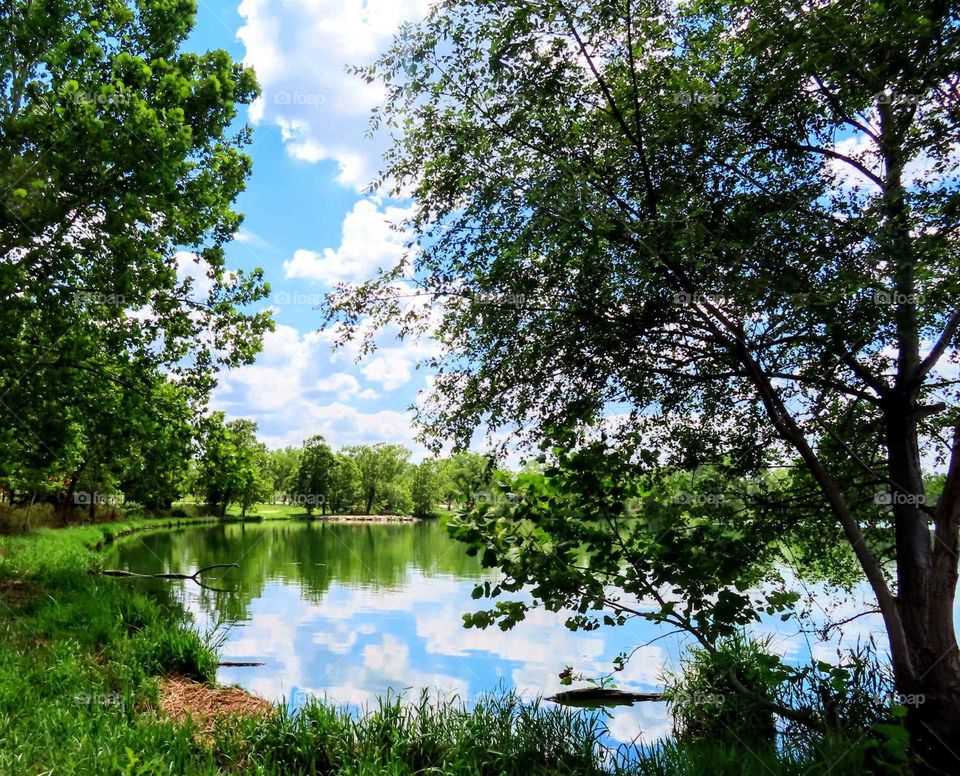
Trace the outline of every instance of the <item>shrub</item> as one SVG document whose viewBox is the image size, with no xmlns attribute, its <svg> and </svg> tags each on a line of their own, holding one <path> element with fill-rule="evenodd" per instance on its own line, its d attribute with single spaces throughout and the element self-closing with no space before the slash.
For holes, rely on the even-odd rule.
<svg viewBox="0 0 960 776">
<path fill-rule="evenodd" d="M 774 745 L 777 733 L 774 715 L 763 703 L 772 701 L 777 692 L 779 678 L 770 672 L 771 659 L 765 650 L 765 645 L 742 635 L 738 635 L 720 642 L 714 652 L 696 648 L 692 650 L 680 674 L 666 678 L 667 696 L 673 718 L 677 740 L 686 744 L 726 744 L 766 749 Z M 737 691 L 731 681 L 731 672 L 756 698 Z"/>
<path fill-rule="evenodd" d="M 57 521 L 54 506 L 47 503 L 36 503 L 28 506 L 4 504 L 0 504 L 0 534 L 8 535 L 25 533 L 36 528 L 54 525 Z"/>
<path fill-rule="evenodd" d="M 147 674 L 167 675 L 175 674 L 201 681 L 214 681 L 218 660 L 208 641 L 189 628 L 171 620 L 163 620 L 151 624 L 139 631 L 132 641 L 132 647 L 135 657 Z"/>
</svg>

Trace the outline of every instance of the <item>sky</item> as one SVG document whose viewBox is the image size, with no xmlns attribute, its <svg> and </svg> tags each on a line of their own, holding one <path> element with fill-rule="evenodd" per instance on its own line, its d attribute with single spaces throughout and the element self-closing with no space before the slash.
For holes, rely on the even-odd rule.
<svg viewBox="0 0 960 776">
<path fill-rule="evenodd" d="M 253 159 L 253 173 L 236 207 L 245 215 L 244 224 L 227 250 L 227 266 L 249 270 L 260 266 L 270 284 L 276 331 L 267 335 L 255 364 L 223 373 L 210 408 L 258 421 L 261 439 L 271 447 L 295 444 L 314 434 L 322 434 L 335 446 L 385 441 L 406 444 L 418 459 L 426 452 L 415 441 L 410 408 L 429 376 L 415 367 L 431 351 L 432 342 L 399 342 L 389 330 L 378 337 L 379 351 L 356 364 L 354 350 L 333 351 L 330 334 L 319 332 L 318 302 L 337 282 L 362 280 L 399 259 L 403 238 L 389 226 L 402 220 L 407 203 L 367 196 L 362 191 L 377 171 L 385 140 L 366 137 L 370 109 L 380 101 L 380 86 L 366 84 L 346 71 L 347 66 L 369 64 L 388 44 L 401 22 L 423 17 L 425 0 L 199 0 L 197 23 L 186 47 L 197 51 L 222 48 L 256 70 L 263 94 L 254 105 L 240 109 L 253 128 L 253 143 L 246 149 Z"/>
<path fill-rule="evenodd" d="M 378 351 L 357 364 L 355 348 L 333 351 L 331 332 L 321 332 L 317 305 L 337 282 L 369 279 L 379 267 L 392 267 L 401 255 L 403 236 L 389 226 L 402 220 L 409 204 L 362 193 L 377 171 L 386 139 L 367 137 L 370 110 L 382 101 L 382 88 L 347 72 L 347 67 L 369 65 L 388 45 L 402 22 L 422 19 L 431 0 L 199 0 L 197 23 L 187 47 L 197 50 L 223 48 L 256 71 L 262 90 L 261 99 L 241 112 L 253 128 L 252 175 L 236 206 L 247 218 L 227 251 L 228 267 L 262 268 L 270 285 L 276 330 L 266 335 L 263 350 L 255 364 L 224 373 L 210 405 L 232 418 L 245 417 L 258 421 L 261 439 L 272 447 L 298 444 L 311 435 L 322 434 L 335 446 L 385 441 L 408 445 L 418 460 L 427 452 L 415 440 L 411 407 L 431 377 L 416 364 L 433 353 L 435 342 L 398 341 L 390 329 L 378 335 Z M 873 158 L 861 137 L 840 140 L 841 149 L 869 166 Z M 849 167 L 833 165 L 841 185 L 864 184 Z M 921 173 L 923 159 L 910 163 L 909 176 Z"/>
</svg>

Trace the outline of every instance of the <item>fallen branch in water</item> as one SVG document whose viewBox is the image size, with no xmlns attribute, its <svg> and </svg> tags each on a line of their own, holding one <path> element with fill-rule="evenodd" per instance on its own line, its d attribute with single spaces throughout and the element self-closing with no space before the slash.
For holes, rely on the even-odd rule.
<svg viewBox="0 0 960 776">
<path fill-rule="evenodd" d="M 244 662 L 226 661 L 218 662 L 218 667 L 257 667 L 266 665 L 266 662 Z"/>
<path fill-rule="evenodd" d="M 632 705 L 636 702 L 656 702 L 665 700 L 664 693 L 635 693 L 614 689 L 591 687 L 560 692 L 545 699 L 563 705 L 574 706 L 591 705 Z"/>
<path fill-rule="evenodd" d="M 233 563 L 231 564 L 213 564 L 200 568 L 192 574 L 172 573 L 161 573 L 145 574 L 123 570 L 103 570 L 98 573 L 103 576 L 131 578 L 146 578 L 180 580 L 187 580 L 192 581 L 199 585 L 200 587 L 218 592 L 229 592 L 229 591 L 211 586 L 204 583 L 199 579 L 199 575 L 207 571 L 218 568 L 239 568 L 239 564 Z"/>
</svg>

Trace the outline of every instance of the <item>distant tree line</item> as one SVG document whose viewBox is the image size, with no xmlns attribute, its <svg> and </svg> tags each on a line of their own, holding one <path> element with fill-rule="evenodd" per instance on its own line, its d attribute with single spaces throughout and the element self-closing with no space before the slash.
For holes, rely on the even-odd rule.
<svg viewBox="0 0 960 776">
<path fill-rule="evenodd" d="M 201 501 L 212 515 L 225 516 L 229 507 L 238 506 L 243 517 L 254 504 L 267 503 L 301 506 L 307 514 L 396 514 L 430 516 L 443 504 L 450 510 L 455 502 L 472 505 L 491 488 L 496 470 L 491 456 L 465 451 L 412 464 L 410 449 L 396 444 L 353 445 L 334 450 L 320 434 L 309 437 L 301 446 L 271 450 L 257 437 L 257 422 L 244 418 L 227 421 L 221 411 L 193 420 L 185 406 L 178 422 L 168 415 L 166 423 L 143 421 L 143 445 L 117 450 L 115 463 L 96 458 L 79 467 L 66 482 L 51 477 L 40 487 L 16 489 L 5 484 L 0 503 L 24 508 L 50 502 L 64 523 L 72 519 L 94 519 L 99 509 L 136 505 L 151 510 L 168 510 L 177 500 Z"/>
<path fill-rule="evenodd" d="M 472 504 L 491 487 L 496 470 L 490 456 L 465 450 L 446 458 L 435 458 L 412 464 L 410 449 L 396 444 L 353 445 L 334 450 L 320 434 L 309 437 L 301 446 L 270 450 L 256 438 L 257 424 L 245 419 L 224 422 L 223 414 L 214 414 L 207 418 L 199 436 L 197 455 L 183 481 L 182 492 L 206 503 L 214 514 L 224 516 L 231 503 L 239 506 L 243 517 L 252 505 L 265 502 L 301 506 L 307 514 L 395 514 L 432 515 L 442 503 L 451 509 L 454 502 Z"/>
</svg>

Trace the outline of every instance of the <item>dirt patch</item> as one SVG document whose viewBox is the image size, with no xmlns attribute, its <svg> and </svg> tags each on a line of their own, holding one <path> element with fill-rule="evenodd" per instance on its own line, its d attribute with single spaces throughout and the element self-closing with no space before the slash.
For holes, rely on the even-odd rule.
<svg viewBox="0 0 960 776">
<path fill-rule="evenodd" d="M 311 519 L 320 522 L 365 523 L 415 523 L 421 521 L 417 518 L 412 516 L 394 515 L 330 515 L 326 516 L 315 516 Z"/>
<path fill-rule="evenodd" d="M 31 589 L 26 583 L 20 580 L 12 579 L 0 580 L 0 603 L 10 607 L 23 606 L 28 602 L 31 596 Z"/>
<path fill-rule="evenodd" d="M 189 716 L 206 732 L 212 729 L 218 717 L 230 715 L 235 716 L 264 716 L 275 712 L 273 704 L 240 688 L 222 688 L 212 687 L 186 678 L 174 676 L 160 680 L 160 708 L 164 714 L 177 722 L 185 722 Z"/>
</svg>

